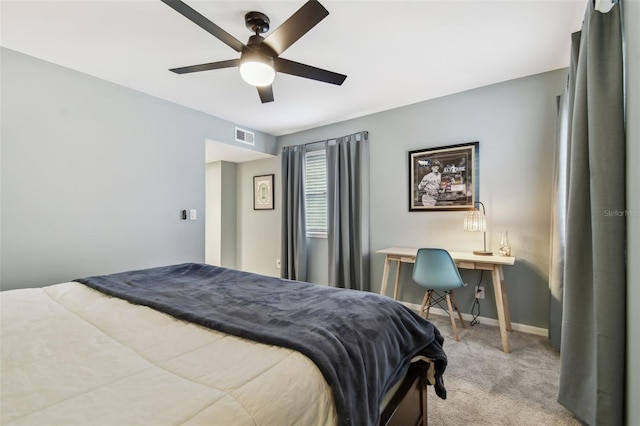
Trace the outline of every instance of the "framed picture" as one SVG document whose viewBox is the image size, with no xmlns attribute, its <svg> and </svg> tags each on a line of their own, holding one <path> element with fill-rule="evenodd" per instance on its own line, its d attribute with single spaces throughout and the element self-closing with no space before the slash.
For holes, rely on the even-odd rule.
<svg viewBox="0 0 640 426">
<path fill-rule="evenodd" d="M 254 210 L 274 210 L 274 174 L 270 174 L 268 175 L 254 176 L 253 181 L 254 203 Z"/>
<path fill-rule="evenodd" d="M 410 151 L 408 156 L 409 164 L 409 211 L 467 210 L 474 209 L 474 202 L 478 200 L 479 194 L 478 167 L 479 141 L 462 144 Z"/>
</svg>

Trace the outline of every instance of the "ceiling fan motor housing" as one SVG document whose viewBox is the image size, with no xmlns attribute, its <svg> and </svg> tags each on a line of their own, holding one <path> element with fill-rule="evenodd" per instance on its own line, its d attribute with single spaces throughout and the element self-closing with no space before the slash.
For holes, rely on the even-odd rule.
<svg viewBox="0 0 640 426">
<path fill-rule="evenodd" d="M 277 56 L 277 55 L 270 46 L 265 43 L 263 43 L 264 39 L 262 36 L 256 34 L 250 37 L 247 43 L 243 48 L 241 54 L 241 58 L 254 55 L 269 59 L 273 61 L 273 58 Z"/>
<path fill-rule="evenodd" d="M 245 16 L 245 24 L 247 28 L 255 34 L 259 34 L 266 33 L 269 29 L 270 20 L 266 15 L 260 12 L 254 11 L 250 11 Z"/>
</svg>

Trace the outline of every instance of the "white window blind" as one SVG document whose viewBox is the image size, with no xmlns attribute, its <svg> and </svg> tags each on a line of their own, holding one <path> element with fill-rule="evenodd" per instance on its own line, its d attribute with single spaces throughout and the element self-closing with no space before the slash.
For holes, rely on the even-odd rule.
<svg viewBox="0 0 640 426">
<path fill-rule="evenodd" d="M 321 150 L 306 152 L 305 177 L 306 229 L 307 235 L 316 236 L 326 236 L 327 232 L 327 190 L 326 167 L 326 150 Z"/>
</svg>

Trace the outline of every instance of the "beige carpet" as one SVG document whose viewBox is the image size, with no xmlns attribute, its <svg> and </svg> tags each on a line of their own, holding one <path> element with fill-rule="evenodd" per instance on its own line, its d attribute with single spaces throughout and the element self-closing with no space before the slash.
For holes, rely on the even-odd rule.
<svg viewBox="0 0 640 426">
<path fill-rule="evenodd" d="M 445 338 L 444 348 L 448 357 L 448 365 L 444 378 L 448 397 L 445 401 L 436 396 L 433 389 L 429 389 L 429 426 L 448 425 L 581 425 L 569 412 L 557 402 L 557 395 L 559 375 L 559 353 L 548 344 L 545 337 L 515 331 L 509 333 L 510 354 L 502 353 L 499 328 L 480 324 L 462 330 L 459 326 L 460 342 L 454 340 L 450 322 L 447 317 L 432 315 L 431 320 L 438 327 Z"/>
</svg>

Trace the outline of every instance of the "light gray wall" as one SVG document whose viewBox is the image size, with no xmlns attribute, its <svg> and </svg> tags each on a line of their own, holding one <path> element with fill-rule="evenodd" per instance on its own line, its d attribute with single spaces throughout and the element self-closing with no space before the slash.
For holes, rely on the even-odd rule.
<svg viewBox="0 0 640 426">
<path fill-rule="evenodd" d="M 205 190 L 206 194 L 205 243 L 205 262 L 212 265 L 221 266 L 222 216 L 222 190 L 221 186 L 222 180 L 222 161 L 207 163 L 205 172 L 206 178 Z"/>
<path fill-rule="evenodd" d="M 204 262 L 205 155 L 205 139 L 210 139 L 233 144 L 235 124 L 92 77 L 6 49 L 1 48 L 1 171 L 0 284 L 2 289 L 42 286 L 85 276 L 187 261 Z M 269 153 L 275 149 L 275 137 L 256 132 L 256 146 Z M 181 221 L 179 212 L 184 209 L 198 209 L 198 221 Z"/>
<path fill-rule="evenodd" d="M 224 161 L 206 163 L 206 235 L 205 239 L 206 243 L 205 260 L 209 264 L 231 268 L 236 268 L 237 212 L 236 164 Z"/>
<path fill-rule="evenodd" d="M 221 212 L 221 228 L 220 232 L 221 238 L 221 261 L 220 265 L 229 268 L 236 268 L 237 260 L 237 185 L 236 181 L 237 175 L 237 164 L 223 161 L 221 163 L 221 202 L 220 206 Z"/>
<path fill-rule="evenodd" d="M 517 259 L 516 265 L 505 269 L 512 318 L 514 322 L 546 328 L 548 323 L 548 279 L 551 182 L 556 106 L 556 96 L 562 92 L 566 83 L 567 70 L 559 70 L 465 92 L 278 138 L 278 146 L 312 142 L 365 130 L 370 133 L 371 189 L 371 284 L 374 292 L 380 289 L 384 257 L 374 251 L 391 246 L 439 246 L 454 250 L 472 250 L 482 247 L 482 235 L 461 230 L 465 212 L 408 212 L 408 151 L 480 140 L 480 200 L 486 204 L 488 223 L 488 245 L 496 251 L 501 231 L 509 230 L 513 252 Z M 278 275 L 271 258 L 279 255 L 279 240 L 261 239 L 241 247 L 242 268 Z M 273 215 L 247 215 L 242 221 L 244 241 L 247 228 L 277 230 L 280 225 L 280 204 L 278 199 Z M 401 272 L 402 277 L 400 299 L 419 304 L 424 291 L 410 281 L 411 265 L 404 265 Z M 471 286 L 459 292 L 458 299 L 464 312 L 470 312 L 473 299 L 472 287 L 480 277 L 478 271 L 468 271 L 462 276 Z M 482 316 L 496 317 L 490 278 L 486 273 L 483 282 L 487 289 L 487 300 L 481 304 Z M 326 255 L 311 252 L 311 268 L 326 273 Z M 279 185 L 279 161 L 260 162 L 260 173 L 275 173 Z M 240 167 L 240 179 L 248 181 L 255 165 Z M 270 257 L 265 264 L 256 265 L 261 253 Z M 322 282 L 324 278 L 316 277 L 313 281 Z"/>
<path fill-rule="evenodd" d="M 276 259 L 280 257 L 280 226 L 281 214 L 280 157 L 247 162 L 238 164 L 236 181 L 237 189 L 237 208 L 238 222 L 237 226 L 238 256 L 237 268 L 245 271 L 274 276 L 279 276 L 279 271 L 276 265 Z M 271 210 L 253 210 L 253 177 L 274 173 L 274 194 L 275 208 Z"/>
<path fill-rule="evenodd" d="M 627 65 L 626 69 L 627 85 L 627 208 L 630 213 L 627 217 L 628 234 L 627 311 L 628 320 L 627 325 L 627 421 L 627 425 L 640 425 L 640 405 L 636 402 L 640 401 L 640 308 L 640 261 L 640 187 L 640 169 L 638 165 L 640 158 L 640 78 L 640 11 L 640 0 L 622 2 L 624 13 L 623 18 L 626 34 L 626 43 Z"/>
</svg>

